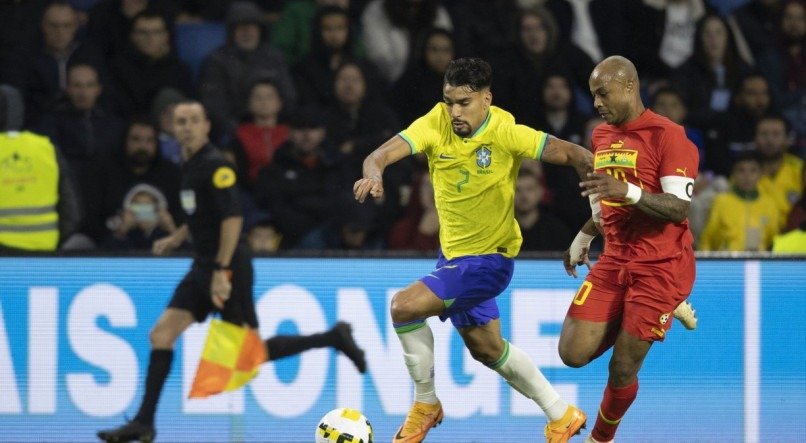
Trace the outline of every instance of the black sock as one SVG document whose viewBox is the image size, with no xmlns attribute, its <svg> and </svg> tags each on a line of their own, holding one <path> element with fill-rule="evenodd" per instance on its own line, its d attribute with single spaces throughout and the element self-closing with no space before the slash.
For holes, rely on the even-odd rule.
<svg viewBox="0 0 806 443">
<path fill-rule="evenodd" d="M 153 425 L 155 412 L 162 388 L 169 372 L 171 367 L 173 356 L 173 350 L 151 350 L 150 358 L 146 380 L 145 393 L 139 410 L 134 420 L 142 424 L 149 425 Z"/>
<path fill-rule="evenodd" d="M 297 354 L 313 348 L 318 348 L 334 346 L 336 338 L 332 331 L 315 334 L 307 336 L 298 336 L 282 335 L 269 338 L 265 340 L 268 350 L 268 362 Z"/>
</svg>

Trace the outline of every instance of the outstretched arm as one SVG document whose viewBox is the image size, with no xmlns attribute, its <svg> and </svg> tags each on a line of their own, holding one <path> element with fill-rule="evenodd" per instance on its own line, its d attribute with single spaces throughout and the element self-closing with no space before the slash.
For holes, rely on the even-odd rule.
<svg viewBox="0 0 806 443">
<path fill-rule="evenodd" d="M 382 174 L 386 167 L 402 159 L 411 154 L 411 149 L 408 143 L 399 135 L 395 135 L 378 148 L 368 155 L 363 162 L 363 178 L 356 181 L 353 188 L 355 197 L 359 202 L 364 202 L 368 194 L 378 199 L 383 196 L 383 185 Z"/>
<path fill-rule="evenodd" d="M 584 179 L 588 173 L 593 171 L 593 154 L 588 150 L 576 144 L 551 136 L 549 136 L 540 158 L 541 161 L 558 165 L 573 166 L 580 178 Z"/>
</svg>

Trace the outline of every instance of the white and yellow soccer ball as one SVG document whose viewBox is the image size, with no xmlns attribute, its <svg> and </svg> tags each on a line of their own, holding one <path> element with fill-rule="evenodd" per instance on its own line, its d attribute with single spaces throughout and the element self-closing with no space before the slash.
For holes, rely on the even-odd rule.
<svg viewBox="0 0 806 443">
<path fill-rule="evenodd" d="M 373 433 L 371 424 L 361 412 L 355 409 L 345 408 L 337 408 L 324 415 L 318 424 L 315 435 L 315 443 L 373 443 Z"/>
</svg>

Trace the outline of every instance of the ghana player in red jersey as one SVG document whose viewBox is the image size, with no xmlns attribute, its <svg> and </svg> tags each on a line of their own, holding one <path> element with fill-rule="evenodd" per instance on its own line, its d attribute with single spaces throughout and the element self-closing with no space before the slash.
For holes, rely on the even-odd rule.
<svg viewBox="0 0 806 443">
<path fill-rule="evenodd" d="M 618 424 L 637 395 L 639 370 L 652 344 L 663 340 L 672 323 L 673 313 L 678 306 L 688 307 L 686 300 L 693 286 L 695 275 L 693 237 L 688 226 L 687 216 L 699 162 L 697 149 L 686 137 L 682 127 L 644 107 L 640 97 L 638 76 L 634 64 L 624 57 L 612 56 L 599 63 L 590 76 L 589 85 L 597 112 L 606 121 L 593 130 L 594 171 L 581 183 L 582 195 L 591 197 L 594 216 L 583 228 L 563 258 L 568 274 L 576 276 L 575 265 L 588 263 L 587 248 L 591 240 L 600 230 L 605 236 L 605 249 L 574 297 L 563 325 L 559 343 L 559 355 L 568 366 L 577 367 L 586 365 L 612 346 L 613 352 L 609 366 L 609 376 L 594 429 L 585 442 L 608 442 L 613 440 Z"/>
</svg>

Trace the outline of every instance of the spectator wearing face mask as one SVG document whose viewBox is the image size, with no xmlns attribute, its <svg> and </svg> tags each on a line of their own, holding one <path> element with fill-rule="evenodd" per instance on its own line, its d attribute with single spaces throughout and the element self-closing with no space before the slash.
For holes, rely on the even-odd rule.
<svg viewBox="0 0 806 443">
<path fill-rule="evenodd" d="M 180 167 L 161 156 L 157 140 L 158 134 L 155 125 L 145 118 L 135 118 L 130 121 L 126 134 L 123 148 L 114 160 L 103 169 L 105 173 L 101 176 L 96 205 L 95 221 L 100 232 L 95 234 L 101 241 L 110 235 L 109 228 L 113 231 L 118 227 L 113 223 L 110 227 L 110 220 L 120 215 L 121 201 L 141 184 L 146 184 L 156 189 L 166 198 L 167 210 L 178 223 L 183 219 L 179 203 Z"/>
<path fill-rule="evenodd" d="M 106 240 L 104 244 L 107 249 L 150 250 L 153 242 L 158 239 L 170 234 L 176 230 L 176 225 L 173 218 L 168 211 L 167 199 L 157 188 L 147 184 L 140 184 L 131 189 L 127 194 L 117 216 L 113 217 L 108 224 L 111 234 Z"/>
</svg>

